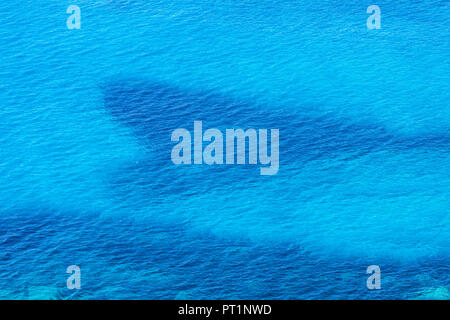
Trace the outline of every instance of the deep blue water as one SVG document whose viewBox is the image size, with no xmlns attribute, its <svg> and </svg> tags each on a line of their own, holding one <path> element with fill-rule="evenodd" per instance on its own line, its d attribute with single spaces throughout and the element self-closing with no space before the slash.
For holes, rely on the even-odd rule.
<svg viewBox="0 0 450 320">
<path fill-rule="evenodd" d="M 43 1 L 39 2 L 12 0 L 0 5 L 0 299 L 25 299 L 450 299 L 450 38 L 448 1 L 315 1 L 218 1 L 164 0 Z M 280 128 L 280 169 L 276 176 L 260 176 L 259 165 L 227 166 L 188 165 L 175 167 L 170 158 L 172 130 L 183 127 L 192 130 L 193 120 L 202 120 L 204 128 Z M 375 264 L 381 267 L 382 290 L 369 291 L 366 287 L 366 267 Z M 366 8 L 374 3 L 381 7 L 382 29 L 368 31 Z M 82 30 L 67 30 L 67 8 L 71 3 L 81 7 Z M 80 265 L 82 278 L 80 291 L 66 289 L 68 265 Z"/>
</svg>

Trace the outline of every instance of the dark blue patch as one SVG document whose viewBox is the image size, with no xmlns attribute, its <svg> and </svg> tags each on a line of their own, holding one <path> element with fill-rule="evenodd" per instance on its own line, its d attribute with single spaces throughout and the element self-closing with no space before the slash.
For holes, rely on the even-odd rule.
<svg viewBox="0 0 450 320">
<path fill-rule="evenodd" d="M 272 111 L 243 102 L 234 100 L 212 92 L 195 92 L 191 90 L 184 90 L 167 84 L 137 80 L 122 80 L 110 82 L 103 86 L 105 107 L 117 121 L 133 129 L 137 137 L 151 152 L 148 157 L 137 164 L 132 164 L 117 176 L 113 183 L 127 189 L 133 181 L 132 189 L 140 188 L 143 193 L 183 194 L 187 196 L 194 193 L 201 193 L 224 186 L 228 187 L 239 184 L 244 180 L 250 184 L 259 179 L 268 179 L 260 175 L 260 165 L 245 165 L 187 166 L 174 166 L 170 158 L 171 150 L 175 144 L 170 138 L 173 131 L 178 128 L 185 128 L 193 133 L 193 121 L 198 120 L 203 121 L 203 131 L 209 128 L 218 128 L 224 133 L 226 128 L 280 129 L 280 169 L 278 174 L 269 179 L 279 179 L 290 175 L 307 162 L 320 159 L 349 159 L 362 156 L 378 150 L 402 151 L 414 148 L 434 148 L 448 150 L 450 139 L 445 135 L 437 136 L 403 137 L 393 134 L 379 124 L 361 123 L 331 116 L 311 117 L 277 111 L 274 107 Z"/>
</svg>

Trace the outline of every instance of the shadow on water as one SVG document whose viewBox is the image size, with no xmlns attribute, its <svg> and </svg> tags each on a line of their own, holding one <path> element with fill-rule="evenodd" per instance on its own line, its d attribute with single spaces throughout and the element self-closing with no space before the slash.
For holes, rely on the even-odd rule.
<svg viewBox="0 0 450 320">
<path fill-rule="evenodd" d="M 0 216 L 0 259 L 1 265 L 0 298 L 45 299 L 226 299 L 234 298 L 245 299 L 312 299 L 361 298 L 370 299 L 412 297 L 426 285 L 431 289 L 446 280 L 448 268 L 444 260 L 433 260 L 413 266 L 383 264 L 383 291 L 368 291 L 365 286 L 365 269 L 370 262 L 362 260 L 316 260 L 308 252 L 295 245 L 263 243 L 257 244 L 243 240 L 218 238 L 208 233 L 196 235 L 188 231 L 183 224 L 163 224 L 158 219 L 148 224 L 135 223 L 130 219 L 120 219 L 89 214 L 81 215 L 74 212 L 63 212 L 39 205 L 19 210 L 6 212 Z M 82 273 L 82 290 L 76 292 L 66 289 L 66 267 L 73 264 L 79 265 Z M 425 274 L 420 270 L 434 270 Z"/>
<path fill-rule="evenodd" d="M 320 117 L 296 114 L 289 114 L 278 110 L 274 107 L 270 109 L 228 98 L 214 92 L 186 90 L 163 83 L 132 79 L 107 81 L 103 86 L 105 108 L 120 123 L 131 128 L 137 138 L 149 152 L 148 156 L 137 164 L 132 164 L 113 182 L 118 185 L 125 185 L 132 181 L 138 181 L 145 193 L 146 186 L 153 186 L 152 192 L 175 194 L 194 192 L 200 193 L 225 186 L 229 187 L 244 181 L 251 184 L 268 178 L 259 175 L 259 165 L 231 165 L 195 166 L 174 166 L 170 158 L 171 150 L 176 143 L 170 140 L 172 132 L 178 128 L 185 128 L 193 134 L 193 122 L 197 120 L 203 121 L 203 132 L 209 128 L 218 128 L 224 133 L 226 128 L 280 129 L 280 169 L 278 174 L 269 178 L 273 180 L 287 178 L 306 163 L 317 160 L 352 159 L 378 151 L 401 152 L 418 148 L 432 148 L 438 151 L 450 150 L 450 139 L 449 135 L 431 136 L 402 136 L 389 131 L 380 124 L 364 123 L 349 119 L 338 118 L 328 114 Z"/>
<path fill-rule="evenodd" d="M 394 263 L 387 258 L 376 262 L 383 266 L 383 291 L 371 292 L 365 286 L 365 268 L 374 262 L 363 257 L 344 259 L 330 255 L 318 256 L 295 243 L 263 241 L 248 241 L 242 238 L 222 237 L 206 230 L 201 233 L 192 230 L 188 220 L 165 221 L 157 215 L 149 215 L 145 223 L 134 222 L 132 218 L 109 217 L 56 210 L 35 204 L 20 210 L 4 212 L 0 217 L 0 287 L 12 290 L 0 292 L 0 297 L 18 297 L 21 292 L 26 292 L 24 298 L 126 298 L 174 298 L 197 299 L 240 298 L 245 299 L 348 298 L 385 299 L 447 296 L 448 291 L 444 286 L 448 281 L 448 258 L 434 257 L 417 261 L 412 265 Z M 201 93 L 186 91 L 166 85 L 133 80 L 111 82 L 104 86 L 105 106 L 116 120 L 132 129 L 136 137 L 148 150 L 148 160 L 125 168 L 114 181 L 118 193 L 135 192 L 138 180 L 144 196 L 176 194 L 202 193 L 225 185 L 229 189 L 242 182 L 251 183 L 265 179 L 281 184 L 302 164 L 321 159 L 356 157 L 380 150 L 401 151 L 413 148 L 433 148 L 446 151 L 449 139 L 445 137 L 401 137 L 376 124 L 362 124 L 340 120 L 327 116 L 316 118 L 285 113 L 231 100 L 210 92 Z M 280 128 L 280 174 L 263 178 L 255 166 L 174 166 L 169 155 L 173 144 L 169 139 L 173 129 L 185 127 L 191 131 L 193 120 L 202 120 L 205 128 Z M 74 297 L 64 288 L 67 275 L 64 268 L 73 264 L 80 264 L 83 274 L 83 291 Z"/>
</svg>

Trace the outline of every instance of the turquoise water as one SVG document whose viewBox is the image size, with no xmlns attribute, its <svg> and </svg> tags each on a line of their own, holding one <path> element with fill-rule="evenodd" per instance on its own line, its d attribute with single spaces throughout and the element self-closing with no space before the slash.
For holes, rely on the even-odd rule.
<svg viewBox="0 0 450 320">
<path fill-rule="evenodd" d="M 366 26 L 368 2 L 252 1 L 47 1 L 12 1 L 0 5 L 0 298 L 17 299 L 113 299 L 230 299 L 450 299 L 450 135 L 450 60 L 449 27 L 450 6 L 448 1 L 380 1 L 382 29 L 369 31 Z M 280 128 L 280 170 L 276 176 L 260 176 L 256 166 L 175 166 L 170 160 L 172 130 L 181 127 L 192 128 L 193 120 L 202 120 L 206 128 Z M 366 287 L 366 267 L 375 264 L 382 268 L 382 290 L 369 291 Z M 67 290 L 65 269 L 70 265 L 81 266 L 82 290 Z M 67 8 L 71 3 L 81 7 L 82 30 L 67 30 Z"/>
</svg>

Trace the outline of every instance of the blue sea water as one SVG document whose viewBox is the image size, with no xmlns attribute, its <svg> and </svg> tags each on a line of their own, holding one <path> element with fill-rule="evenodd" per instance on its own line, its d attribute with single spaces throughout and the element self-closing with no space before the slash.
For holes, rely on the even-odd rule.
<svg viewBox="0 0 450 320">
<path fill-rule="evenodd" d="M 450 38 L 448 1 L 330 1 L 246 0 L 242 1 L 168 0 L 39 1 L 13 0 L 0 3 L 0 298 L 5 299 L 450 299 Z M 192 129 L 193 120 L 202 120 L 205 128 L 280 128 L 280 170 L 276 176 L 261 176 L 256 166 L 175 166 L 170 159 L 172 130 L 182 127 Z M 366 8 L 374 3 L 381 7 L 381 30 L 366 29 Z M 370 291 L 366 287 L 368 265 L 380 265 L 383 289 Z M 81 8 L 81 30 L 66 29 L 67 7 L 73 3 Z M 80 265 L 82 289 L 66 289 L 67 266 Z"/>
</svg>

